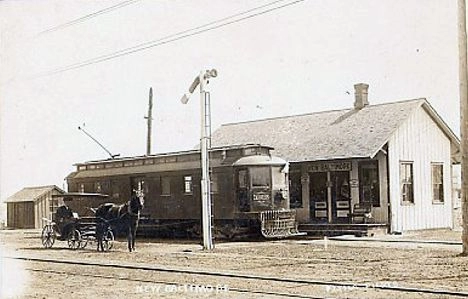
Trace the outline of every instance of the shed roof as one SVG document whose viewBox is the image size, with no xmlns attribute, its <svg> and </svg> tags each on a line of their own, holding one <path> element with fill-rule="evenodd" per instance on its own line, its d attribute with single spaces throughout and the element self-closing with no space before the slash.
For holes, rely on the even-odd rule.
<svg viewBox="0 0 468 299">
<path fill-rule="evenodd" d="M 64 191 L 55 185 L 48 185 L 48 186 L 26 187 L 7 198 L 8 199 L 4 202 L 33 202 L 35 201 L 48 192 L 53 190 L 57 190 L 60 193 L 65 193 L 65 191 Z"/>
<path fill-rule="evenodd" d="M 417 109 L 421 107 L 425 109 L 451 141 L 453 149 L 459 150 L 459 140 L 424 98 L 366 106 L 361 109 L 347 109 L 310 113 L 306 114 L 227 124 L 223 125 L 212 134 L 212 146 L 220 146 L 232 144 L 251 143 L 259 143 L 274 146 L 275 154 L 292 162 L 360 158 L 373 158 L 385 144 L 399 126 Z"/>
</svg>

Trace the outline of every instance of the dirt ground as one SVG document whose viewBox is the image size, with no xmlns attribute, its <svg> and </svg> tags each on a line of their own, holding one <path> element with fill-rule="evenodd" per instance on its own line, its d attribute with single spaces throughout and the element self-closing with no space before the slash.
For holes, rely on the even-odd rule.
<svg viewBox="0 0 468 299">
<path fill-rule="evenodd" d="M 213 252 L 204 252 L 196 240 L 159 240 L 137 239 L 137 252 L 127 253 L 125 240 L 117 240 L 110 252 L 101 253 L 96 251 L 92 243 L 87 248 L 74 251 L 67 248 L 66 242 L 57 241 L 51 249 L 42 248 L 39 230 L 24 230 L 18 231 L 2 230 L 0 234 L 0 244 L 2 252 L 1 278 L 2 298 L 102 298 L 281 298 L 293 294 L 306 297 L 347 298 L 453 298 L 447 295 L 420 293 L 410 293 L 378 290 L 378 286 L 407 287 L 468 292 L 468 258 L 457 256 L 461 249 L 460 232 L 444 230 L 417 232 L 396 236 L 382 236 L 367 238 L 346 237 L 334 239 L 319 239 L 303 238 L 274 241 L 216 242 Z M 226 277 L 219 277 L 169 271 L 161 272 L 142 270 L 120 269 L 91 266 L 33 262 L 4 257 L 21 257 L 54 259 L 124 265 L 140 265 L 168 270 L 212 271 L 235 274 L 258 275 L 294 279 L 349 283 L 345 286 L 318 285 Z"/>
</svg>

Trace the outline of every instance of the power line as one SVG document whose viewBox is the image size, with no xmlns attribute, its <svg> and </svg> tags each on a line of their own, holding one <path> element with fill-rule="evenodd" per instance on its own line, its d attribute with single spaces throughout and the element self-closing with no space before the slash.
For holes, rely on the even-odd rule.
<svg viewBox="0 0 468 299">
<path fill-rule="evenodd" d="M 260 9 L 282 2 L 287 0 L 277 0 L 264 5 L 260 6 L 226 17 L 192 28 L 168 35 L 158 39 L 140 44 L 108 54 L 103 55 L 73 64 L 60 68 L 48 73 L 43 74 L 45 75 L 49 75 L 64 71 L 70 70 L 75 68 L 79 68 L 87 65 L 104 61 L 122 56 L 147 49 L 152 47 L 157 46 L 181 39 L 191 35 L 182 36 L 181 38 L 175 38 L 175 37 L 213 25 L 251 12 Z M 195 35 L 205 31 L 200 32 L 196 32 L 192 35 Z M 208 29 L 207 31 L 212 29 Z"/>
<path fill-rule="evenodd" d="M 288 1 L 290 0 L 277 0 L 272 2 L 271 2 L 264 5 L 260 6 L 235 14 L 214 21 L 192 28 L 177 32 L 178 33 L 170 34 L 158 39 L 143 43 L 111 53 L 99 56 L 73 64 L 69 65 L 63 68 L 73 67 L 86 63 L 93 62 L 97 60 L 103 59 L 110 56 L 116 55 L 130 51 L 136 49 L 147 46 L 173 38 L 177 36 L 181 35 L 213 25 L 251 12 L 260 9 L 276 4 L 280 2 Z"/>
<path fill-rule="evenodd" d="M 133 4 L 142 0 L 127 0 L 122 2 L 121 2 L 112 6 L 102 9 L 84 16 L 65 23 L 58 25 L 42 31 L 38 33 L 38 37 L 39 36 L 43 34 L 53 32 L 73 25 L 81 23 L 85 21 L 103 14 L 108 13 L 114 10 Z"/>
<path fill-rule="evenodd" d="M 38 75 L 38 77 L 53 75 L 71 70 L 80 68 L 91 65 L 138 52 L 151 48 L 164 45 L 173 42 L 203 33 L 209 31 L 221 28 L 233 24 L 281 9 L 290 6 L 306 1 L 307 0 L 297 0 L 278 6 L 255 13 L 227 22 L 222 23 L 221 22 L 267 7 L 286 0 L 277 0 L 261 6 L 253 8 L 243 12 L 239 13 L 199 26 L 173 34 L 151 41 L 147 42 L 128 48 L 117 51 L 109 54 L 103 55 L 97 57 L 73 64 L 48 72 Z M 218 26 L 207 27 L 218 23 L 220 23 Z"/>
</svg>

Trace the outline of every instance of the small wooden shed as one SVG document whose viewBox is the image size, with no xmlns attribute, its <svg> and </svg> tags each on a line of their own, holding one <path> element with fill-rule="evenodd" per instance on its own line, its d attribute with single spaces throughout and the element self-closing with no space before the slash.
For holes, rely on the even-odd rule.
<svg viewBox="0 0 468 299">
<path fill-rule="evenodd" d="M 58 199 L 53 197 L 53 195 L 63 194 L 65 191 L 54 185 L 48 185 L 50 186 L 28 187 L 24 188 L 8 198 L 6 201 L 7 207 L 7 227 L 16 229 L 31 228 L 41 228 L 43 225 L 42 218 L 52 219 L 52 215 L 60 204 Z"/>
</svg>

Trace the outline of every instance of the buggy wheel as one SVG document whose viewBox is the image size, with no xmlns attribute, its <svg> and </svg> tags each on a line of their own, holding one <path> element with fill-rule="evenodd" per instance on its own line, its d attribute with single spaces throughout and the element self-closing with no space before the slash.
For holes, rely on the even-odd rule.
<svg viewBox="0 0 468 299">
<path fill-rule="evenodd" d="M 51 248 L 53 245 L 55 241 L 56 237 L 55 231 L 52 225 L 48 224 L 46 224 L 43 228 L 41 235 L 41 239 L 42 243 L 45 248 Z"/>
<path fill-rule="evenodd" d="M 68 247 L 71 249 L 75 250 L 79 248 L 80 248 L 81 240 L 81 235 L 79 231 L 75 229 L 72 229 L 68 235 L 67 239 Z"/>
<path fill-rule="evenodd" d="M 103 247 L 104 251 L 108 251 L 112 249 L 114 240 L 114 235 L 112 231 L 113 230 L 107 230 L 104 235 L 103 238 Z"/>
</svg>

